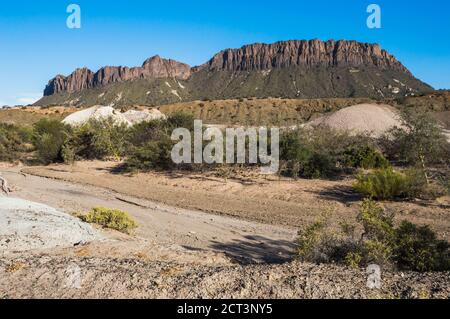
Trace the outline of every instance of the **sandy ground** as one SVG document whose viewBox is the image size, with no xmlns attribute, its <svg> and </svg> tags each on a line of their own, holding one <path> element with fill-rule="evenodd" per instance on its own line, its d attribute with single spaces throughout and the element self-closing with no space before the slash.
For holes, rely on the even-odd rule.
<svg viewBox="0 0 450 319">
<path fill-rule="evenodd" d="M 239 179 L 226 179 L 205 173 L 151 173 L 128 175 L 111 173 L 118 164 L 113 162 L 92 161 L 94 162 L 78 162 L 75 166 L 57 165 L 46 167 L 35 167 L 21 169 L 25 173 L 94 186 L 103 187 L 115 192 L 164 204 L 193 210 L 239 218 L 246 221 L 254 221 L 266 224 L 299 228 L 316 221 L 321 216 L 326 213 L 331 224 L 337 224 L 343 221 L 352 223 L 357 216 L 361 198 L 352 188 L 353 179 L 335 181 L 278 179 L 277 177 L 262 177 L 251 173 L 239 175 Z M 381 203 L 385 208 L 395 212 L 397 222 L 406 219 L 419 224 L 430 224 L 441 238 L 450 239 L 450 198 L 446 197 L 433 201 L 395 202 Z"/>
<path fill-rule="evenodd" d="M 299 181 L 262 179 L 249 176 L 239 180 L 223 179 L 207 175 L 169 175 L 156 173 L 127 176 L 111 173 L 111 169 L 118 163 L 83 162 L 73 166 L 58 165 L 46 167 L 0 167 L 0 174 L 8 179 L 13 189 L 13 196 L 48 205 L 66 213 L 84 212 L 98 205 L 126 210 L 137 220 L 139 227 L 132 236 L 97 228 L 103 239 L 72 247 L 48 249 L 37 249 L 27 252 L 0 253 L 0 298 L 435 298 L 450 298 L 450 273 L 382 272 L 382 285 L 380 289 L 368 289 L 366 270 L 356 270 L 334 265 L 315 265 L 291 261 L 298 226 L 316 219 L 324 209 L 329 211 L 331 220 L 352 220 L 356 214 L 359 198 L 348 189 L 352 181 Z M 443 199 L 432 203 L 386 204 L 388 209 L 397 209 L 401 217 L 433 225 L 442 237 L 448 237 L 448 202 Z"/>
<path fill-rule="evenodd" d="M 18 168 L 11 168 L 7 170 L 0 170 L 1 175 L 6 177 L 14 189 L 13 196 L 30 200 L 54 207 L 69 214 L 86 212 L 97 206 L 119 209 L 129 212 L 135 219 L 139 225 L 134 237 L 152 242 L 164 247 L 176 246 L 191 250 L 206 250 L 224 253 L 232 258 L 244 262 L 276 262 L 289 260 L 294 247 L 293 242 L 296 235 L 296 229 L 291 227 L 270 225 L 249 221 L 244 221 L 225 216 L 218 216 L 196 211 L 177 208 L 122 194 L 102 188 L 77 184 L 34 176 L 20 174 Z"/>
<path fill-rule="evenodd" d="M 336 130 L 350 132 L 356 134 L 368 134 L 376 138 L 380 137 L 394 127 L 401 127 L 402 125 L 400 117 L 397 110 L 389 105 L 367 104 L 360 104 L 341 109 L 330 115 L 325 115 L 313 121 L 308 123 L 308 125 L 313 127 L 323 125 Z"/>
<path fill-rule="evenodd" d="M 251 298 L 315 298 L 386 298 L 390 299 L 409 298 L 450 298 L 449 273 L 435 273 L 421 274 L 410 272 L 400 273 L 382 272 L 380 289 L 368 289 L 367 284 L 367 273 L 363 270 L 356 270 L 330 265 L 317 265 L 294 262 L 280 265 L 247 265 L 221 266 L 199 265 L 193 266 L 188 264 L 158 261 L 149 262 L 138 258 L 118 259 L 93 257 L 81 258 L 39 255 L 26 258 L 21 257 L 14 260 L 0 259 L 0 298 L 166 298 L 193 298 L 198 299 L 211 298 L 222 299 Z"/>
</svg>

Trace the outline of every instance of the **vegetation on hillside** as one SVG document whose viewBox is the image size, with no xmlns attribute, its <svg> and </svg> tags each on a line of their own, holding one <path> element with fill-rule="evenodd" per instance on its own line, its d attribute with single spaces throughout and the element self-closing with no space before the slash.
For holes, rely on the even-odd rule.
<svg viewBox="0 0 450 319">
<path fill-rule="evenodd" d="M 419 226 L 406 221 L 400 222 L 399 226 L 395 226 L 393 214 L 386 211 L 374 201 L 367 199 L 361 205 L 356 227 L 346 223 L 341 223 L 341 231 L 331 231 L 325 217 L 299 231 L 297 255 L 299 259 L 310 262 L 321 263 L 338 263 L 345 264 L 351 267 L 366 267 L 370 264 L 376 264 L 386 268 L 396 268 L 400 270 L 410 270 L 422 272 L 429 271 L 450 271 L 450 243 L 438 239 L 436 234 L 427 226 Z"/>
<path fill-rule="evenodd" d="M 409 112 L 403 113 L 403 129 L 395 128 L 380 139 L 375 139 L 362 135 L 352 135 L 325 127 L 313 129 L 301 128 L 293 130 L 283 130 L 280 139 L 280 167 L 279 174 L 297 178 L 310 178 L 333 179 L 349 173 L 357 176 L 355 187 L 361 194 L 375 199 L 384 200 L 421 197 L 430 198 L 442 195 L 448 188 L 448 169 L 450 162 L 450 144 L 446 141 L 434 119 L 426 113 L 417 111 L 413 114 Z M 165 119 L 141 123 L 130 128 L 123 125 L 117 125 L 111 120 L 93 120 L 78 127 L 69 127 L 54 119 L 41 119 L 30 128 L 1 124 L 0 129 L 0 141 L 1 159 L 11 161 L 22 158 L 25 152 L 39 163 L 46 164 L 57 162 L 73 163 L 78 160 L 106 159 L 123 160 L 122 168 L 129 171 L 188 169 L 215 169 L 232 165 L 176 164 L 171 160 L 171 151 L 175 142 L 170 138 L 174 129 L 180 127 L 193 131 L 193 116 L 176 111 Z"/>
<path fill-rule="evenodd" d="M 14 161 L 20 159 L 25 153 L 29 151 L 31 147 L 32 131 L 25 127 L 20 127 L 13 125 L 0 123 L 0 161 Z"/>
<path fill-rule="evenodd" d="M 280 154 L 281 168 L 280 173 L 286 175 L 296 178 L 300 177 L 307 178 L 333 178 L 345 170 L 361 168 L 379 168 L 389 166 L 388 162 L 379 150 L 375 142 L 367 136 L 362 135 L 354 136 L 324 127 L 312 130 L 308 129 L 300 129 L 284 133 L 281 138 L 280 143 Z"/>
<path fill-rule="evenodd" d="M 363 267 L 372 263 L 403 270 L 426 271 L 450 271 L 449 243 L 441 240 L 429 227 L 414 224 L 404 221 L 395 222 L 395 215 L 384 210 L 375 200 L 408 200 L 417 198 L 430 199 L 443 195 L 450 190 L 449 176 L 450 148 L 435 120 L 426 113 L 416 109 L 414 113 L 407 111 L 402 114 L 403 129 L 395 128 L 379 140 L 362 135 L 352 135 L 327 128 L 283 130 L 280 139 L 280 174 L 296 178 L 308 178 L 335 179 L 343 175 L 357 177 L 353 188 L 366 198 L 363 202 L 355 225 L 343 223 L 339 232 L 331 231 L 326 217 L 300 231 L 298 241 L 298 255 L 301 260 L 322 263 L 341 263 L 353 267 Z M 164 119 L 141 123 L 130 128 L 116 124 L 111 120 L 94 120 L 78 127 L 69 127 L 54 119 L 41 119 L 31 127 L 0 124 L 0 161 L 12 161 L 32 158 L 40 164 L 60 162 L 72 163 L 78 160 L 107 159 L 116 159 L 124 171 L 172 170 L 185 169 L 222 169 L 233 165 L 175 164 L 171 159 L 171 151 L 175 142 L 170 138 L 174 129 L 180 127 L 193 131 L 193 116 L 177 112 Z M 125 212 L 97 207 L 81 218 L 86 221 L 127 233 L 138 226 Z"/>
</svg>

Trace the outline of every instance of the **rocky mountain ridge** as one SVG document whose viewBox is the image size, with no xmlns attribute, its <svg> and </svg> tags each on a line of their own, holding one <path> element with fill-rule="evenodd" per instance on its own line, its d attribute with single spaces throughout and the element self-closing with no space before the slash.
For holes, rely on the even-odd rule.
<svg viewBox="0 0 450 319">
<path fill-rule="evenodd" d="M 47 96 L 60 93 L 70 93 L 79 92 L 85 89 L 99 87 L 118 82 L 130 81 L 142 79 L 172 78 L 185 79 L 189 78 L 191 68 L 186 64 L 169 59 L 164 59 L 157 55 L 146 60 L 141 67 L 116 67 L 108 66 L 102 68 L 95 73 L 87 68 L 81 68 L 77 69 L 70 75 L 66 77 L 62 75 L 57 75 L 54 79 L 50 80 L 44 91 L 44 96 Z"/>
<path fill-rule="evenodd" d="M 196 70 L 206 68 L 211 71 L 242 71 L 265 70 L 280 68 L 286 68 L 295 66 L 306 67 L 322 66 L 329 67 L 348 67 L 371 66 L 377 67 L 383 69 L 391 69 L 400 71 L 409 72 L 397 59 L 386 51 L 381 49 L 380 44 L 374 44 L 362 43 L 355 41 L 337 41 L 331 40 L 324 42 L 316 39 L 314 40 L 298 40 L 277 42 L 272 44 L 268 44 L 258 43 L 244 46 L 239 49 L 226 49 L 217 54 L 208 62 Z"/>
<path fill-rule="evenodd" d="M 264 98 L 268 97 L 301 98 L 365 97 L 379 99 L 412 96 L 433 91 L 431 87 L 415 78 L 403 64 L 377 44 L 372 44 L 350 41 L 291 40 L 267 44 L 259 43 L 246 45 L 238 49 L 226 49 L 216 54 L 205 64 L 194 67 L 176 61 L 155 56 L 145 61 L 141 67 L 105 67 L 94 73 L 86 68 L 78 69 L 68 76 L 59 75 L 50 80 L 44 92 L 44 97 L 35 105 L 56 105 L 89 106 L 98 104 L 120 106 L 133 104 L 150 105 L 157 105 L 202 99 L 226 99 L 252 97 Z"/>
</svg>

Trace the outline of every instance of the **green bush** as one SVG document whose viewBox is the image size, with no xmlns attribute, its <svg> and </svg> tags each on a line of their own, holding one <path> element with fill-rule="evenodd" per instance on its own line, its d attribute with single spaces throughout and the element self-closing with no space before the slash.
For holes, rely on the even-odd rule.
<svg viewBox="0 0 450 319">
<path fill-rule="evenodd" d="M 397 265 L 402 269 L 424 272 L 427 271 L 448 271 L 450 268 L 450 246 L 448 242 L 437 239 L 435 233 L 427 226 L 418 226 L 404 220 L 396 232 L 395 245 L 395 257 Z"/>
<path fill-rule="evenodd" d="M 133 171 L 140 170 L 144 171 L 152 169 L 171 170 L 182 165 L 177 165 L 172 161 L 171 154 L 172 149 L 175 143 L 171 139 L 172 132 L 176 128 L 186 128 L 192 132 L 194 127 L 194 120 L 192 116 L 182 113 L 175 113 L 162 120 L 158 120 L 140 123 L 132 128 L 128 136 L 129 145 L 128 154 L 124 166 L 126 171 Z"/>
<path fill-rule="evenodd" d="M 182 112 L 175 112 L 171 114 L 170 114 L 165 121 L 166 125 L 168 128 L 168 134 L 171 134 L 174 129 L 179 128 L 185 128 L 192 132 L 194 129 L 194 117 L 190 114 Z"/>
<path fill-rule="evenodd" d="M 395 233 L 394 224 L 393 222 L 394 218 L 393 214 L 389 214 L 379 206 L 376 202 L 370 200 L 366 200 L 362 203 L 357 220 L 363 227 L 363 231 L 360 242 L 358 244 L 359 248 L 357 250 L 361 257 L 361 262 L 365 264 L 374 263 L 381 265 L 388 264 L 393 254 L 392 244 L 394 239 Z"/>
<path fill-rule="evenodd" d="M 126 233 L 130 233 L 133 229 L 137 228 L 137 224 L 129 215 L 129 214 L 123 211 L 115 209 L 110 209 L 102 207 L 98 207 L 93 209 L 85 215 L 79 217 L 85 222 L 97 224 L 107 228 L 113 229 L 122 232 Z"/>
<path fill-rule="evenodd" d="M 300 231 L 297 242 L 298 246 L 298 257 L 304 261 L 320 263 L 341 263 L 353 267 L 364 267 L 373 263 L 386 267 L 395 267 L 402 270 L 427 271 L 450 271 L 450 246 L 448 242 L 437 239 L 436 234 L 427 226 L 417 226 L 405 220 L 397 229 L 393 224 L 393 215 L 388 213 L 372 200 L 365 200 L 362 204 L 357 220 L 361 226 L 362 232 L 357 234 L 356 227 L 343 226 L 340 233 L 333 232 L 328 229 L 324 220 L 315 223 Z"/>
<path fill-rule="evenodd" d="M 374 141 L 365 135 L 354 136 L 325 127 L 320 127 L 313 130 L 309 129 L 300 129 L 293 131 L 283 133 L 280 138 L 280 161 L 282 169 L 282 173 L 293 177 L 316 178 L 333 178 L 342 170 L 348 168 L 375 168 L 389 166 L 388 162 L 383 156 L 373 145 Z"/>
<path fill-rule="evenodd" d="M 300 258 L 306 261 L 311 260 L 318 261 L 317 252 L 317 247 L 323 247 L 323 245 L 318 245 L 323 241 L 324 231 L 325 224 L 324 221 L 317 221 L 311 225 L 299 231 L 297 241 L 297 253 Z"/>
<path fill-rule="evenodd" d="M 394 218 L 393 214 L 389 214 L 383 209 L 375 202 L 371 200 L 364 200 L 361 205 L 359 214 L 357 220 L 363 227 L 364 231 L 363 236 L 365 239 L 372 240 L 376 240 L 386 242 L 390 242 L 393 240 L 394 232 L 393 224 Z"/>
<path fill-rule="evenodd" d="M 355 145 L 346 149 L 344 153 L 344 164 L 349 167 L 369 169 L 378 168 L 385 168 L 390 166 L 389 161 L 378 151 L 374 148 L 368 145 L 363 145 L 361 146 Z"/>
<path fill-rule="evenodd" d="M 19 160 L 22 154 L 29 151 L 28 142 L 29 144 L 31 140 L 31 136 L 30 129 L 7 124 L 0 123 L 0 161 L 12 161 Z"/>
<path fill-rule="evenodd" d="M 70 134 L 70 128 L 64 124 L 57 120 L 43 119 L 34 124 L 33 129 L 34 132 L 33 137 L 33 143 L 37 151 L 37 159 L 44 164 L 49 164 L 53 162 L 58 162 L 63 160 L 62 151 L 63 146 Z"/>
<path fill-rule="evenodd" d="M 302 167 L 301 175 L 307 178 L 317 179 L 322 178 L 329 178 L 335 176 L 337 171 L 336 168 L 336 163 L 334 162 L 332 157 L 325 153 L 312 153 L 303 164 Z"/>
<path fill-rule="evenodd" d="M 312 178 L 324 178 L 333 177 L 336 172 L 336 157 L 325 148 L 315 146 L 311 136 L 304 131 L 298 131 L 282 134 L 280 141 L 280 160 L 283 174 L 297 178 L 297 177 Z"/>
<path fill-rule="evenodd" d="M 415 169 L 410 169 L 402 173 L 400 172 L 396 172 L 393 168 L 389 167 L 388 168 L 378 169 L 366 175 L 360 173 L 357 177 L 357 181 L 354 185 L 354 188 L 361 193 L 370 197 L 371 198 L 381 200 L 390 200 L 398 198 L 412 198 L 417 197 L 424 193 L 427 187 L 426 180 L 423 173 Z"/>
<path fill-rule="evenodd" d="M 78 158 L 87 159 L 100 159 L 113 158 L 117 160 L 126 154 L 128 127 L 125 125 L 120 125 L 116 123 L 111 119 L 97 120 L 91 120 L 87 123 L 74 129 L 70 137 L 64 145 L 64 151 L 63 153 L 65 162 L 70 162 Z"/>
<path fill-rule="evenodd" d="M 390 158 L 401 163 L 413 166 L 420 166 L 424 169 L 428 166 L 434 164 L 450 164 L 450 145 L 446 140 L 441 128 L 437 122 L 430 113 L 418 108 L 407 108 L 401 113 L 402 119 L 402 127 L 393 129 L 383 137 L 385 150 Z"/>
<path fill-rule="evenodd" d="M 130 145 L 136 147 L 141 146 L 150 141 L 157 141 L 169 134 L 167 129 L 165 128 L 166 124 L 166 120 L 155 120 L 153 121 L 143 122 L 135 125 L 131 128 L 128 137 L 128 141 Z"/>
<path fill-rule="evenodd" d="M 150 141 L 141 146 L 135 147 L 131 152 L 125 162 L 125 167 L 127 171 L 133 171 L 140 170 L 144 171 L 154 169 L 160 169 L 164 170 L 171 169 L 175 167 L 175 163 L 171 160 L 171 151 L 174 144 L 169 138 L 166 137 L 161 140 L 157 141 Z"/>
<path fill-rule="evenodd" d="M 180 112 L 177 112 L 170 115 L 165 119 L 156 120 L 143 122 L 136 125 L 131 128 L 128 138 L 129 143 L 134 146 L 141 146 L 145 144 L 150 141 L 158 141 L 171 136 L 172 132 L 175 128 L 185 128 L 189 130 L 189 131 L 193 131 L 194 119 L 191 115 Z"/>
</svg>

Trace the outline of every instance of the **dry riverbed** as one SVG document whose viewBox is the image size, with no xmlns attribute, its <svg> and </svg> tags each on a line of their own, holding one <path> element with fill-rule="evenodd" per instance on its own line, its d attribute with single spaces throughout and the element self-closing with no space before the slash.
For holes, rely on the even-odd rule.
<svg viewBox="0 0 450 319">
<path fill-rule="evenodd" d="M 361 198 L 352 188 L 353 179 L 345 179 L 336 181 L 279 179 L 278 177 L 264 177 L 248 172 L 226 179 L 210 173 L 191 173 L 175 172 L 169 173 L 155 172 L 130 175 L 117 173 L 113 173 L 118 164 L 114 162 L 89 161 L 77 162 L 75 166 L 65 165 L 54 165 L 46 167 L 23 167 L 22 172 L 38 176 L 80 184 L 105 188 L 114 192 L 163 204 L 225 216 L 235 217 L 247 221 L 252 221 L 279 226 L 285 226 L 297 228 L 316 221 L 325 211 L 331 223 L 338 223 L 344 220 L 351 223 L 357 216 Z M 394 202 L 386 202 L 382 205 L 395 213 L 397 221 L 405 219 L 415 223 L 430 225 L 443 238 L 450 240 L 450 197 L 444 197 L 434 201 Z"/>
<path fill-rule="evenodd" d="M 295 249 L 295 239 L 298 227 L 316 219 L 324 209 L 331 211 L 331 220 L 352 220 L 356 215 L 359 198 L 350 190 L 351 180 L 337 182 L 274 180 L 250 176 L 227 180 L 204 174 L 169 174 L 155 173 L 127 176 L 111 172 L 117 163 L 81 162 L 74 166 L 58 165 L 46 167 L 0 167 L 0 174 L 8 179 L 13 189 L 11 196 L 50 206 L 70 218 L 74 213 L 85 212 L 96 206 L 122 209 L 130 213 L 140 225 L 132 236 L 96 228 L 97 237 L 90 241 L 52 247 L 30 247 L 31 250 L 3 249 L 0 253 L 0 298 L 53 298 L 57 297 L 104 298 L 134 297 L 155 298 L 436 298 L 450 298 L 450 273 L 423 274 L 382 271 L 382 289 L 374 290 L 366 288 L 367 275 L 364 270 L 354 270 L 339 266 L 303 264 L 292 260 Z M 385 204 L 390 209 L 398 209 L 400 216 L 417 222 L 431 223 L 441 237 L 448 238 L 448 208 L 446 199 L 431 203 Z"/>
</svg>

